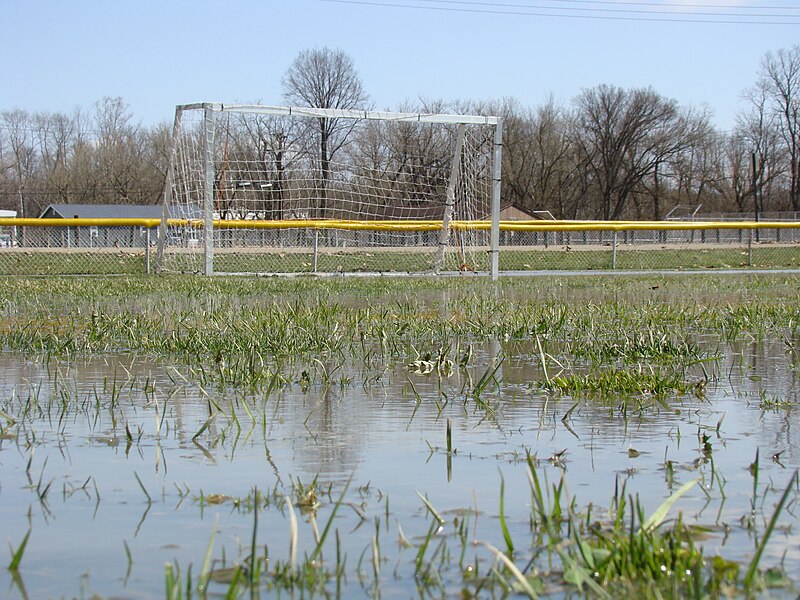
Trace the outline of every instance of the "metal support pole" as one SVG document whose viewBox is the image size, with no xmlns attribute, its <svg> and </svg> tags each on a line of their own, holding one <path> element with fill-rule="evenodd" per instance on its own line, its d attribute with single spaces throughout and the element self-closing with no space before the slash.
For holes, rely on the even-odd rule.
<svg viewBox="0 0 800 600">
<path fill-rule="evenodd" d="M 204 166 L 205 183 L 204 187 L 203 210 L 204 260 L 204 274 L 208 276 L 213 275 L 213 216 L 214 186 L 215 180 L 213 156 L 216 115 L 214 109 L 210 106 L 206 106 L 204 110 L 204 122 L 205 134 L 203 140 Z"/>
<path fill-rule="evenodd" d="M 753 229 L 749 229 L 748 244 L 748 253 L 747 251 L 748 258 L 748 266 L 751 267 L 753 263 L 752 258 L 752 253 L 753 233 Z"/>
<path fill-rule="evenodd" d="M 616 270 L 617 254 L 617 248 L 618 232 L 614 229 L 612 236 L 612 267 L 611 265 L 612 270 Z"/>
<path fill-rule="evenodd" d="M 317 274 L 318 270 L 318 252 L 319 234 L 319 230 L 315 228 L 314 230 L 313 245 L 313 273 Z"/>
<path fill-rule="evenodd" d="M 490 241 L 490 274 L 492 281 L 496 281 L 499 277 L 499 261 L 500 233 L 499 226 L 500 214 L 501 192 L 502 162 L 502 130 L 503 128 L 502 119 L 498 119 L 495 129 L 494 136 L 494 158 L 492 188 L 492 198 L 491 215 L 492 219 Z"/>
<path fill-rule="evenodd" d="M 145 227 L 145 273 L 150 275 L 151 269 L 151 253 L 150 249 L 151 239 L 151 234 L 150 227 Z"/>
</svg>

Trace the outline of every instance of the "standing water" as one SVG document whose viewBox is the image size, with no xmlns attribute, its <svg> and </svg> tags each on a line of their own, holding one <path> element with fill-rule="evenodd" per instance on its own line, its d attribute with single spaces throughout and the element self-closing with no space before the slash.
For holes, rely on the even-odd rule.
<svg viewBox="0 0 800 600">
<path fill-rule="evenodd" d="M 63 282 L 48 301 L 17 279 L 3 304 L 0 364 L 0 524 L 10 550 L 0 585 L 7 597 L 187 597 L 193 594 L 380 596 L 525 594 L 564 597 L 611 594 L 722 595 L 747 588 L 793 598 L 800 569 L 800 541 L 796 529 L 800 435 L 797 431 L 798 303 L 795 280 L 696 280 L 564 281 L 513 281 L 496 288 L 485 282 L 294 282 L 126 280 L 110 296 L 85 282 Z"/>
</svg>

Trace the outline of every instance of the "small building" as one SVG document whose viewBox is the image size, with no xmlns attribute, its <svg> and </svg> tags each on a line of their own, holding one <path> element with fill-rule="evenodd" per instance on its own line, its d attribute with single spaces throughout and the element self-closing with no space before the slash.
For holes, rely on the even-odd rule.
<svg viewBox="0 0 800 600">
<path fill-rule="evenodd" d="M 513 202 L 509 202 L 501 205 L 500 210 L 500 221 L 524 221 L 547 220 L 555 220 L 549 211 L 531 211 Z M 512 246 L 525 245 L 531 243 L 531 240 L 537 240 L 538 236 L 535 232 L 532 238 L 528 232 L 510 231 L 501 231 L 500 236 L 500 244 L 504 246 Z"/>
<path fill-rule="evenodd" d="M 110 204 L 49 204 L 38 218 L 84 218 L 88 219 L 105 218 L 135 218 L 160 219 L 162 214 L 162 205 Z"/>
<path fill-rule="evenodd" d="M 501 205 L 500 212 L 500 221 L 554 220 L 550 211 L 531 211 L 513 202 L 508 202 Z"/>
<path fill-rule="evenodd" d="M 11 247 L 17 245 L 16 236 L 16 226 L 0 226 L 0 247 Z M 16 218 L 17 215 L 17 211 L 11 210 L 0 210 L 0 218 Z"/>
<path fill-rule="evenodd" d="M 32 228 L 26 228 L 26 245 L 67 248 L 140 248 L 155 241 L 156 237 L 144 227 L 136 226 L 121 226 L 103 227 L 91 226 Z M 51 204 L 46 207 L 39 218 L 58 219 L 102 219 L 113 218 L 160 219 L 162 215 L 162 205 L 108 204 Z M 40 239 L 32 239 L 33 235 Z"/>
</svg>

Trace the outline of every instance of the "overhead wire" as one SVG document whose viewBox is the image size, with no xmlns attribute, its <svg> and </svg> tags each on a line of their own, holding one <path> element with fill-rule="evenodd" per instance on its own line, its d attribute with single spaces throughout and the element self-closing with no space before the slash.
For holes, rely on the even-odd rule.
<svg viewBox="0 0 800 600">
<path fill-rule="evenodd" d="M 668 10 L 664 11 L 633 9 L 628 10 L 596 7 L 580 8 L 572 8 L 564 6 L 551 7 L 531 4 L 516 4 L 460 1 L 456 0 L 410 0 L 416 3 L 398 1 L 384 2 L 369 0 L 317 0 L 328 3 L 458 13 L 486 14 L 520 16 L 604 20 L 670 23 L 688 23 L 711 24 L 800 26 L 800 14 L 772 14 L 750 13 L 738 14 Z M 768 10 L 768 7 L 737 7 L 753 10 Z M 800 8 L 788 7 L 774 10 L 800 10 Z M 654 8 L 679 5 L 655 5 Z M 631 3 L 641 7 L 644 3 L 638 3 Z M 790 20 L 764 20 L 766 19 L 792 19 Z M 639 16 L 647 13 L 654 16 Z M 487 7 L 499 7 L 499 10 Z M 588 4 L 590 0 L 582 0 Z"/>
<path fill-rule="evenodd" d="M 651 9 L 660 8 L 676 8 L 681 10 L 674 12 L 692 14 L 695 9 L 738 10 L 744 11 L 757 10 L 788 11 L 800 11 L 800 3 L 796 6 L 781 6 L 729 4 L 716 4 L 660 2 L 652 2 L 617 0 L 540 0 L 546 4 L 562 5 L 603 6 L 622 6 L 626 7 L 637 6 L 647 7 Z M 426 3 L 474 5 L 521 8 L 547 8 L 556 9 L 561 8 L 569 10 L 569 6 L 556 6 L 548 7 L 522 2 L 511 3 L 470 0 L 414 0 L 420 3 Z"/>
<path fill-rule="evenodd" d="M 572 5 L 579 4 L 579 7 L 563 6 L 547 6 L 540 4 L 528 4 L 478 1 L 470 0 L 413 0 L 419 3 L 430 5 L 440 4 L 447 5 L 485 6 L 499 8 L 550 10 L 563 10 L 575 12 L 649 14 L 688 16 L 701 16 L 724 17 L 730 16 L 729 12 L 710 12 L 694 10 L 712 8 L 720 9 L 755 10 L 791 10 L 800 11 L 800 6 L 794 9 L 747 6 L 699 5 L 656 4 L 650 3 L 632 2 L 580 0 L 543 0 L 547 4 L 560 4 L 568 3 Z M 768 14 L 754 13 L 744 13 L 741 17 L 760 18 L 774 18 L 779 17 L 800 18 L 800 12 L 794 14 L 780 15 L 773 12 Z M 646 6 L 649 8 L 605 8 L 605 6 Z M 674 10 L 678 6 L 683 10 Z"/>
</svg>

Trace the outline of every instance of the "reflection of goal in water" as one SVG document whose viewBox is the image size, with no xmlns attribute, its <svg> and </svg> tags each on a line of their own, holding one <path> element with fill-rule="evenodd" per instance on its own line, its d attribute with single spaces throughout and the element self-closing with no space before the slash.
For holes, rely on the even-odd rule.
<svg viewBox="0 0 800 600">
<path fill-rule="evenodd" d="M 329 257 L 345 255 L 357 262 L 356 270 L 435 272 L 447 270 L 498 271 L 501 129 L 500 118 L 468 115 L 444 115 L 210 104 L 179 106 L 176 111 L 171 165 L 164 200 L 168 214 L 182 222 L 163 221 L 158 263 L 161 270 L 205 273 L 246 272 L 278 273 L 283 272 L 341 270 Z M 327 147 L 337 150 L 321 160 L 319 127 L 325 127 Z M 392 260 L 374 261 L 373 252 L 394 256 Z M 303 256 L 298 264 L 288 264 L 295 256 Z"/>
</svg>

